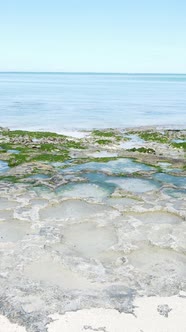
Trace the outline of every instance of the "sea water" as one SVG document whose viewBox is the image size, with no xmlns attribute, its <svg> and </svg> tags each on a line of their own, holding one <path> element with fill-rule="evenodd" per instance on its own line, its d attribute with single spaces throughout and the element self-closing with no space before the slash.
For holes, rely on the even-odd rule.
<svg viewBox="0 0 186 332">
<path fill-rule="evenodd" d="M 186 122 L 185 112 L 186 108 L 186 75 L 164 74 L 100 74 L 66 73 L 0 73 L 0 125 L 16 129 L 45 130 L 60 132 L 62 130 L 102 128 L 107 127 L 125 127 L 147 125 L 167 125 L 184 126 Z"/>
</svg>

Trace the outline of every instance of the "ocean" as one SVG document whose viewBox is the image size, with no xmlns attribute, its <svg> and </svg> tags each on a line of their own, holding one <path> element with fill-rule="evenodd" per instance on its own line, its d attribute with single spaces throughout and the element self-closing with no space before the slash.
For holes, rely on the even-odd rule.
<svg viewBox="0 0 186 332">
<path fill-rule="evenodd" d="M 0 73 L 0 126 L 7 127 L 13 129 L 46 130 L 59 132 L 65 129 L 81 129 L 104 128 L 110 127 L 117 128 L 152 125 L 182 126 L 186 125 L 186 75 L 166 74 L 105 74 L 61 73 Z"/>
</svg>

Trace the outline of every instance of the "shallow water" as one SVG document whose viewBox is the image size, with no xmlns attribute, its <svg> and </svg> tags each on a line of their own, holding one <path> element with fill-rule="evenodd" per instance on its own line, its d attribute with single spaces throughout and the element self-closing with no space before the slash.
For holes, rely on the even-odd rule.
<svg viewBox="0 0 186 332">
<path fill-rule="evenodd" d="M 63 288 L 64 289 L 75 289 L 82 290 L 86 288 L 90 288 L 94 286 L 87 279 L 82 277 L 83 276 L 78 276 L 78 274 L 73 272 L 58 262 L 52 261 L 54 260 L 50 257 L 47 256 L 37 261 L 32 262 L 32 263 L 25 267 L 24 271 L 24 275 L 37 281 L 45 282 L 51 284 L 57 285 Z"/>
<path fill-rule="evenodd" d="M 107 181 L 110 183 L 115 184 L 120 188 L 124 190 L 129 191 L 132 193 L 142 193 L 158 189 L 159 187 L 158 183 L 152 180 L 141 179 L 137 178 L 111 178 L 111 179 Z"/>
<path fill-rule="evenodd" d="M 8 164 L 7 162 L 0 160 L 0 173 L 4 173 L 5 172 L 9 169 Z"/>
<path fill-rule="evenodd" d="M 129 135 L 123 136 L 126 137 L 128 139 L 130 139 L 126 141 L 121 143 L 120 142 L 120 147 L 125 149 L 129 149 L 143 147 L 145 141 L 138 136 L 133 134 L 131 134 Z"/>
<path fill-rule="evenodd" d="M 75 166 L 73 166 L 63 171 L 68 171 L 66 172 L 73 171 L 73 172 L 80 171 L 92 171 L 108 173 L 114 174 L 125 173 L 132 173 L 140 171 L 147 171 L 154 170 L 154 167 L 151 167 L 144 164 L 138 163 L 130 159 L 126 158 L 123 158 L 115 160 L 106 162 L 107 163 L 97 162 L 91 162 Z"/>
<path fill-rule="evenodd" d="M 80 255 L 86 257 L 90 258 L 94 258 L 98 257 L 98 254 L 108 250 L 111 246 L 117 243 L 117 238 L 116 233 L 114 227 L 110 226 L 109 224 L 103 227 L 99 226 L 92 222 L 93 223 L 87 222 L 83 222 L 85 223 L 72 225 L 64 230 L 64 237 L 63 242 L 67 242 L 69 246 Z"/>
<path fill-rule="evenodd" d="M 86 183 L 82 183 L 80 184 L 70 184 L 65 186 L 61 186 L 56 192 L 62 197 L 71 198 L 87 198 L 93 199 L 97 201 L 101 201 L 106 197 L 108 196 L 108 190 L 105 189 L 107 188 L 104 188 L 95 184 Z"/>
<path fill-rule="evenodd" d="M 154 178 L 155 179 L 161 182 L 162 183 L 167 183 L 172 184 L 176 186 L 181 188 L 185 188 L 186 190 L 186 177 L 182 176 L 175 176 L 163 173 L 158 173 L 153 176 Z"/>
<path fill-rule="evenodd" d="M 7 126 L 11 128 L 37 130 L 47 130 L 61 132 L 65 129 L 70 133 L 74 129 L 84 128 L 82 129 L 109 127 L 126 127 L 146 125 L 184 125 L 186 101 L 186 75 L 146 74 L 90 74 L 36 73 L 0 73 L 0 110 L 1 126 Z"/>
<path fill-rule="evenodd" d="M 182 143 L 186 142 L 186 140 L 184 139 L 176 139 L 172 140 L 173 142 L 178 143 Z"/>
<path fill-rule="evenodd" d="M 4 221 L 0 222 L 0 242 L 9 243 L 13 242 L 17 242 L 21 240 L 25 237 L 30 233 L 30 224 L 26 222 L 20 221 L 10 220 L 12 221 L 7 221 L 7 217 Z"/>
<path fill-rule="evenodd" d="M 19 154 L 21 152 L 17 150 L 7 150 L 8 153 L 15 154 Z"/>
</svg>

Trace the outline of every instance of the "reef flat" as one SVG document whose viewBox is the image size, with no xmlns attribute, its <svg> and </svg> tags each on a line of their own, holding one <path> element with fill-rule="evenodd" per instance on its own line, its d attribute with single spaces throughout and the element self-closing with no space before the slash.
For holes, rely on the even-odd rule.
<svg viewBox="0 0 186 332">
<path fill-rule="evenodd" d="M 0 314 L 7 317 L 13 324 L 18 324 L 28 332 L 41 332 L 54 331 L 56 313 L 62 315 L 77 311 L 83 314 L 83 310 L 111 310 L 113 314 L 140 315 L 135 305 L 142 299 L 150 301 L 152 296 L 155 300 L 156 314 L 168 322 L 162 328 L 169 330 L 168 318 L 178 312 L 172 306 L 172 298 L 181 303 L 180 308 L 185 306 L 186 282 L 186 167 L 185 159 L 186 146 L 186 130 L 176 130 L 163 128 L 143 127 L 126 129 L 110 129 L 85 131 L 73 136 L 47 132 L 33 132 L 0 128 L 0 279 L 1 283 L 0 296 Z M 93 326 L 87 323 L 77 331 L 113 331 L 103 325 Z M 62 322 L 57 331 L 67 326 Z"/>
<path fill-rule="evenodd" d="M 9 167 L 14 167 L 20 165 L 28 165 L 30 171 L 36 171 L 43 167 L 43 163 L 50 163 L 50 169 L 52 169 L 52 163 L 61 163 L 65 162 L 76 163 L 81 163 L 93 161 L 109 161 L 120 157 L 125 158 L 125 157 L 134 158 L 139 161 L 149 163 L 157 167 L 160 162 L 169 162 L 176 167 L 184 167 L 186 147 L 186 130 L 170 130 L 170 129 L 158 131 L 154 128 L 147 127 L 146 129 L 137 128 L 128 130 L 118 130 L 114 129 L 100 130 L 96 130 L 84 132 L 81 138 L 65 136 L 61 134 L 46 132 L 33 132 L 18 130 L 11 131 L 5 128 L 0 128 L 0 159 L 6 162 Z M 17 171 L 14 169 L 10 174 L 13 174 Z"/>
</svg>

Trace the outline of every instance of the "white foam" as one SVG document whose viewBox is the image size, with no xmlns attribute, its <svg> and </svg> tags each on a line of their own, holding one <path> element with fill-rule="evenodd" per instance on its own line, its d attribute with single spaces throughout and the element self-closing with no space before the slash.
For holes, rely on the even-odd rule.
<svg viewBox="0 0 186 332">
<path fill-rule="evenodd" d="M 88 132 L 76 130 L 67 130 L 63 129 L 65 130 L 57 131 L 58 134 L 62 134 L 63 135 L 72 137 L 76 138 L 80 138 L 80 139 L 85 137 L 91 134 Z"/>
<path fill-rule="evenodd" d="M 103 151 L 98 151 L 100 152 L 96 152 L 87 154 L 89 156 L 94 158 L 98 158 L 113 157 L 117 157 L 118 154 L 113 152 Z"/>
</svg>

